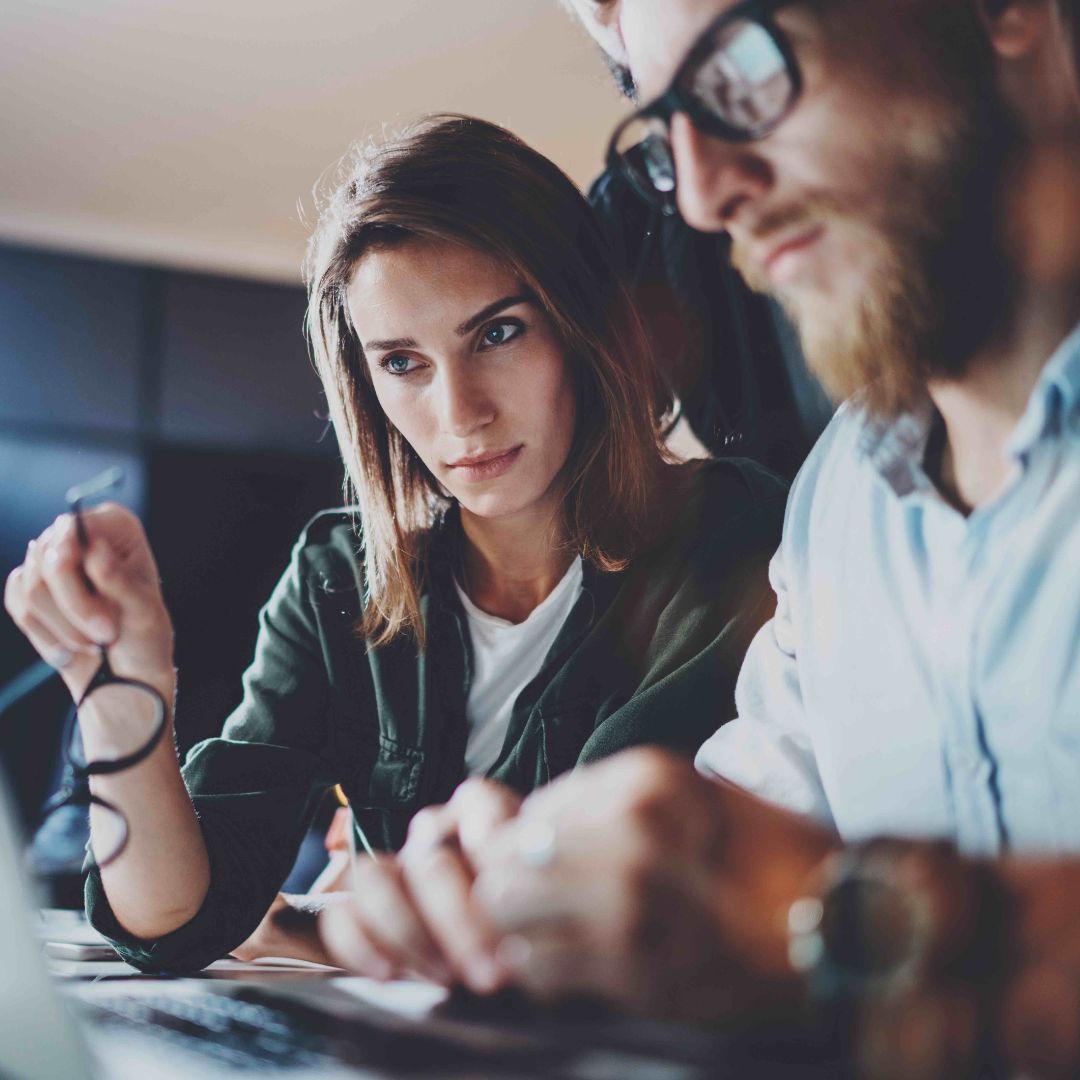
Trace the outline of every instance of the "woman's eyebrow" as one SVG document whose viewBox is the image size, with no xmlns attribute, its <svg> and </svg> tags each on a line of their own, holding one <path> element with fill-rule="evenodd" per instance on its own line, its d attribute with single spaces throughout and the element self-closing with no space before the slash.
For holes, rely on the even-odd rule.
<svg viewBox="0 0 1080 1080">
<path fill-rule="evenodd" d="M 366 352 L 381 351 L 386 351 L 404 348 L 413 348 L 417 347 L 417 343 L 415 339 L 405 337 L 396 339 L 374 340 L 361 344 L 362 349 Z"/>
<path fill-rule="evenodd" d="M 467 334 L 487 319 L 505 309 L 521 303 L 533 302 L 536 298 L 530 293 L 523 293 L 504 297 L 488 305 L 455 328 L 459 337 Z M 380 339 L 362 343 L 362 347 L 365 352 L 375 352 L 418 347 L 417 341 L 409 336 L 390 339 Z"/>
<path fill-rule="evenodd" d="M 459 336 L 463 336 L 471 331 L 487 319 L 507 308 L 522 303 L 534 302 L 535 298 L 531 293 L 523 293 L 505 297 L 495 301 L 476 313 L 456 328 L 456 332 Z"/>
</svg>

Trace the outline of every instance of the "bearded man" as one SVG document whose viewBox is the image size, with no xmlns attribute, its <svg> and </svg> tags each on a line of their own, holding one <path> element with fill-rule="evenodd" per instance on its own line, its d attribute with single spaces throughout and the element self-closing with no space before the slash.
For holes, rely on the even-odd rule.
<svg viewBox="0 0 1080 1080">
<path fill-rule="evenodd" d="M 753 294 L 732 265 L 727 235 L 693 229 L 672 207 L 641 196 L 618 163 L 610 162 L 590 188 L 589 198 L 624 267 L 653 346 L 659 369 L 678 409 L 668 427 L 668 446 L 680 456 L 703 449 L 717 457 L 735 454 L 759 461 L 790 482 L 835 409 L 807 367 L 790 321 L 771 297 Z M 589 0 L 577 0 L 583 22 L 595 39 L 621 93 L 636 103 L 637 88 L 623 60 L 624 50 L 615 25 L 613 6 L 597 7 Z"/>
<path fill-rule="evenodd" d="M 695 772 L 655 752 L 637 751 L 563 778 L 524 801 L 475 783 L 419 823 L 402 859 L 427 881 L 468 882 L 478 990 L 513 982 L 544 998 L 585 991 L 636 1009 L 702 1019 L 815 998 L 853 1014 L 861 1071 L 873 1076 L 962 1077 L 980 1059 L 1035 1076 L 1074 1076 L 1080 1050 L 1080 618 L 1080 91 L 1075 0 L 574 0 L 607 28 L 646 104 L 613 133 L 609 158 L 645 197 L 676 207 L 692 227 L 728 233 L 736 263 L 751 285 L 777 298 L 795 320 L 810 366 L 844 405 L 812 453 L 792 489 L 782 544 L 771 567 L 778 611 L 750 648 L 737 691 L 738 715 L 703 746 Z M 342 910 L 326 929 L 347 959 L 349 926 Z"/>
</svg>

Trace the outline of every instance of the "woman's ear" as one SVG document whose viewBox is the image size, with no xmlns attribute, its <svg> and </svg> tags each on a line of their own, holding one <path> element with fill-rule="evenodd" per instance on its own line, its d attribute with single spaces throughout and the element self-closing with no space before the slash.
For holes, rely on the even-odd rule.
<svg viewBox="0 0 1080 1080">
<path fill-rule="evenodd" d="M 1055 22 L 1054 0 L 975 0 L 976 12 L 991 45 L 997 55 L 1005 59 L 1021 59 L 1030 55 L 1041 47 L 1047 34 L 1053 30 Z"/>
</svg>

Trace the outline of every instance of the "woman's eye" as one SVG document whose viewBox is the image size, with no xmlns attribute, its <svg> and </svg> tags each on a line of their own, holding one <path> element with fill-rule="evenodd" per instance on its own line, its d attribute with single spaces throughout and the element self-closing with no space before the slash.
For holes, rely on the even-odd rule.
<svg viewBox="0 0 1080 1080">
<path fill-rule="evenodd" d="M 402 375 L 407 374 L 418 366 L 412 358 L 402 355 L 391 355 L 380 361 L 380 366 L 385 370 L 394 375 Z"/>
<path fill-rule="evenodd" d="M 523 331 L 523 324 L 517 320 L 508 320 L 490 324 L 482 333 L 482 343 L 483 347 L 499 346 L 518 336 Z"/>
</svg>

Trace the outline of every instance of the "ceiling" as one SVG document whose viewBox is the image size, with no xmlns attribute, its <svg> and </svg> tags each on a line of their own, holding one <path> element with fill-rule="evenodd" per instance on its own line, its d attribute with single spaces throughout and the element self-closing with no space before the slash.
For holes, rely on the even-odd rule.
<svg viewBox="0 0 1080 1080">
<path fill-rule="evenodd" d="M 376 135 L 424 111 L 460 111 L 502 122 L 547 154 L 584 186 L 598 171 L 606 134 L 624 108 L 591 42 L 555 0 L 137 0 L 3 0 L 0 15 L 0 240 L 286 282 L 296 282 L 310 221 L 312 186 L 357 137 Z"/>
</svg>

